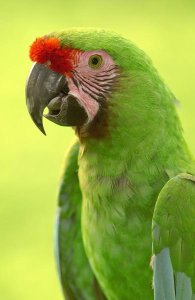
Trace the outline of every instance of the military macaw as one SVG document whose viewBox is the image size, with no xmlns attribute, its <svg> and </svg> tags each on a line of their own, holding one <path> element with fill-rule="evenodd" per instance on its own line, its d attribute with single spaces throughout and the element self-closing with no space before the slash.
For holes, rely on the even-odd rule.
<svg viewBox="0 0 195 300">
<path fill-rule="evenodd" d="M 130 41 L 113 32 L 100 29 L 78 29 L 55 32 L 36 39 L 30 47 L 30 59 L 35 62 L 28 79 L 26 89 L 27 108 L 34 122 L 41 131 L 45 133 L 42 120 L 44 109 L 48 107 L 48 112 L 44 117 L 61 126 L 72 126 L 78 139 L 71 148 L 67 158 L 59 196 L 56 231 L 56 256 L 59 275 L 65 298 L 69 300 L 93 300 L 97 299 L 118 300 L 190 300 L 195 299 L 195 164 L 184 139 L 181 125 L 175 108 L 175 96 L 165 84 L 147 55 Z"/>
</svg>

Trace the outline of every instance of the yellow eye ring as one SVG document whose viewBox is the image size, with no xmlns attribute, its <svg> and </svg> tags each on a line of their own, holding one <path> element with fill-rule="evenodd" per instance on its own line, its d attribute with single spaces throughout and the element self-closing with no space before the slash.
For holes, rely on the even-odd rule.
<svg viewBox="0 0 195 300">
<path fill-rule="evenodd" d="M 92 69 L 99 69 L 102 65 L 103 61 L 102 56 L 98 55 L 99 54 L 94 54 L 96 55 L 92 55 L 89 59 L 88 64 Z"/>
</svg>

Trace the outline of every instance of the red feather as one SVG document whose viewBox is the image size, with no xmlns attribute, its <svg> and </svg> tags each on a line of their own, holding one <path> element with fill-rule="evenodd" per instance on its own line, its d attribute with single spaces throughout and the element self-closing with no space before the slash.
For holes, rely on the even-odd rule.
<svg viewBox="0 0 195 300">
<path fill-rule="evenodd" d="M 37 38 L 30 47 L 30 56 L 31 60 L 39 63 L 42 64 L 46 63 L 52 70 L 59 73 L 64 74 L 70 73 L 74 66 L 74 63 L 77 56 L 76 54 L 82 51 L 67 47 L 62 47 L 58 38 L 50 38 L 44 37 L 42 38 Z"/>
</svg>

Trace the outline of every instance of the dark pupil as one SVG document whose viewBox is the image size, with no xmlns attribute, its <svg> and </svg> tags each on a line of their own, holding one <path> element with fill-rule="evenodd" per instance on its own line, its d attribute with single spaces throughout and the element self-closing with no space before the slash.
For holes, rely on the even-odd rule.
<svg viewBox="0 0 195 300">
<path fill-rule="evenodd" d="M 96 57 L 92 58 L 92 61 L 91 61 L 93 65 L 97 65 L 99 61 L 100 60 Z"/>
</svg>

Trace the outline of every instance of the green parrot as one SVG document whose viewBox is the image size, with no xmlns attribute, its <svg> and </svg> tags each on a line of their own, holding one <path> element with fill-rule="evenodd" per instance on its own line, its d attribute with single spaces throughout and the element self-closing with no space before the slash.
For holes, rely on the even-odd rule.
<svg viewBox="0 0 195 300">
<path fill-rule="evenodd" d="M 28 79 L 26 89 L 27 108 L 34 122 L 45 135 L 42 116 L 61 126 L 71 126 L 75 131 L 77 140 L 70 150 L 67 158 L 59 195 L 56 231 L 56 256 L 58 271 L 65 299 L 70 300 L 174 300 L 195 300 L 195 164 L 184 139 L 181 125 L 175 107 L 176 99 L 159 75 L 148 56 L 131 42 L 115 33 L 100 29 L 73 29 L 52 33 L 36 39 L 30 47 L 30 59 L 35 62 Z M 49 113 L 44 114 L 46 106 Z"/>
</svg>

